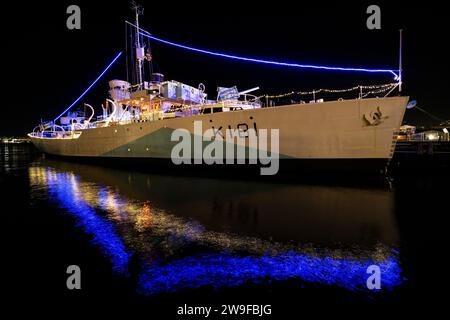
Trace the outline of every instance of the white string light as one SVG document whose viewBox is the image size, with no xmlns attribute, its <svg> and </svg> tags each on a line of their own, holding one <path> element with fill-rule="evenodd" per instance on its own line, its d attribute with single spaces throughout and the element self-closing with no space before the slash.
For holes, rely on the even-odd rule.
<svg viewBox="0 0 450 320">
<path fill-rule="evenodd" d="M 346 89 L 327 89 L 323 88 L 315 90 L 309 91 L 294 91 L 287 93 L 276 95 L 263 95 L 259 96 L 254 100 L 263 98 L 274 99 L 287 97 L 295 95 L 299 96 L 306 95 L 311 95 L 321 93 L 344 93 L 358 90 L 363 91 L 368 90 L 372 91 L 365 92 L 363 96 L 364 97 L 371 94 L 375 94 L 385 92 L 394 88 L 399 85 L 396 83 L 388 83 L 390 84 L 374 85 L 369 85 L 363 86 L 361 85 Z"/>
</svg>

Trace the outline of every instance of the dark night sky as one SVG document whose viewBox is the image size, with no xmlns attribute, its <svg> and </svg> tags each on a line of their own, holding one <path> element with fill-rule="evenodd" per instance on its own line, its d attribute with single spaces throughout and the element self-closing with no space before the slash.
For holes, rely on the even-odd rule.
<svg viewBox="0 0 450 320">
<path fill-rule="evenodd" d="M 370 3 L 330 5 L 316 1 L 313 7 L 303 2 L 291 4 L 278 1 L 258 6 L 243 5 L 238 2 L 219 2 L 220 7 L 194 2 L 183 5 L 172 2 L 141 2 L 146 10 L 141 22 L 142 27 L 163 38 L 202 48 L 246 56 L 302 63 L 373 68 L 398 68 L 398 28 L 404 28 L 404 92 L 417 100 L 422 108 L 444 119 L 450 119 L 450 96 L 447 91 L 449 66 L 447 45 L 449 32 L 444 8 L 430 4 L 415 8 L 411 1 L 393 6 L 378 2 L 382 12 L 382 30 L 370 30 L 366 28 L 366 8 Z M 42 119 L 51 120 L 70 104 L 125 45 L 124 20 L 133 18 L 128 1 L 93 2 L 72 0 L 58 3 L 40 1 L 30 5 L 21 2 L 21 10 L 4 8 L 2 24 L 4 57 L 4 94 L 0 135 L 25 135 Z M 320 88 L 343 88 L 359 84 L 387 83 L 392 79 L 384 75 L 375 75 L 313 71 L 226 60 L 185 51 L 153 42 L 152 50 L 156 69 L 165 74 L 166 79 L 173 79 L 196 86 L 203 81 L 210 96 L 215 96 L 216 87 L 237 85 L 241 90 L 259 85 L 262 93 L 281 93 L 293 90 Z M 122 58 L 82 101 L 97 106 L 107 96 L 107 80 L 125 77 L 125 63 Z M 82 12 L 82 30 L 67 30 L 66 25 L 66 7 L 71 4 L 79 4 Z M 416 110 L 408 110 L 405 121 L 409 123 L 431 124 L 434 120 Z"/>
</svg>

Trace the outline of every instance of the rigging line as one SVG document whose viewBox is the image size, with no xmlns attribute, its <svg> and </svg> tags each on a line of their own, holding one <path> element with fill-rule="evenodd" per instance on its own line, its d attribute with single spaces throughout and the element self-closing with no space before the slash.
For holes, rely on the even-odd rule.
<svg viewBox="0 0 450 320">
<path fill-rule="evenodd" d="M 98 81 L 110 68 L 118 59 L 122 54 L 120 51 L 110 63 L 100 74 L 88 87 L 78 98 L 57 117 L 52 121 L 55 122 L 69 110 L 89 91 Z"/>
<path fill-rule="evenodd" d="M 442 122 L 445 120 L 438 117 L 423 109 L 417 106 L 413 107 L 416 109 L 417 109 L 422 112 L 426 114 L 432 118 L 441 122 Z"/>
<path fill-rule="evenodd" d="M 386 94 L 384 97 L 386 97 L 390 95 L 395 89 L 396 88 L 399 86 L 400 82 L 398 83 L 394 86 L 393 86 L 391 90 L 387 93 Z"/>
<path fill-rule="evenodd" d="M 128 83 L 129 81 L 129 71 L 128 54 L 128 31 L 129 27 L 126 23 L 125 26 L 125 50 L 126 70 L 126 77 Z"/>
<path fill-rule="evenodd" d="M 143 36 L 168 45 L 192 51 L 205 54 L 238 60 L 267 64 L 289 67 L 301 68 L 308 69 L 315 69 L 333 71 L 365 72 L 372 73 L 389 73 L 395 76 L 395 80 L 398 80 L 398 75 L 393 70 L 389 69 L 370 69 L 362 68 L 340 67 L 325 66 L 293 63 L 275 61 L 252 58 L 222 53 L 196 48 L 181 44 L 169 41 L 156 37 L 152 35 L 148 32 L 142 29 L 127 21 L 125 22 L 133 26 L 138 29 Z"/>
</svg>

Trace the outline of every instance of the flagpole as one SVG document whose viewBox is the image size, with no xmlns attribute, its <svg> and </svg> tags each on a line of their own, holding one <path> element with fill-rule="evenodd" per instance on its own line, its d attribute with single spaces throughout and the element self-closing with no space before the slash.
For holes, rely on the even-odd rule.
<svg viewBox="0 0 450 320">
<path fill-rule="evenodd" d="M 404 29 L 400 29 L 399 32 L 399 92 L 401 95 L 402 89 L 402 62 L 403 38 L 402 34 L 403 30 Z"/>
</svg>

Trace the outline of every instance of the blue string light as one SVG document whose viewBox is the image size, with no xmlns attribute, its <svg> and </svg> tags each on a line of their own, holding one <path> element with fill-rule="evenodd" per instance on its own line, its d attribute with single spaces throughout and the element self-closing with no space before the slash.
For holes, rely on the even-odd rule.
<svg viewBox="0 0 450 320">
<path fill-rule="evenodd" d="M 390 69 L 371 69 L 361 68 L 339 67 L 313 65 L 282 62 L 267 60 L 245 57 L 238 56 L 229 54 L 221 53 L 211 51 L 192 47 L 165 40 L 152 35 L 148 32 L 140 28 L 140 34 L 148 38 L 156 41 L 162 43 L 172 46 L 200 53 L 221 57 L 250 62 L 268 64 L 289 67 L 324 70 L 333 71 L 361 72 L 374 73 L 389 73 L 393 75 L 397 81 L 398 77 L 397 73 Z M 134 26 L 134 24 L 128 22 L 129 24 Z"/>
<path fill-rule="evenodd" d="M 110 68 L 118 59 L 122 54 L 122 52 L 119 52 L 111 62 L 102 72 L 89 86 L 72 104 L 68 107 L 57 117 L 52 121 L 55 122 L 69 110 L 89 91 L 98 81 Z"/>
</svg>

